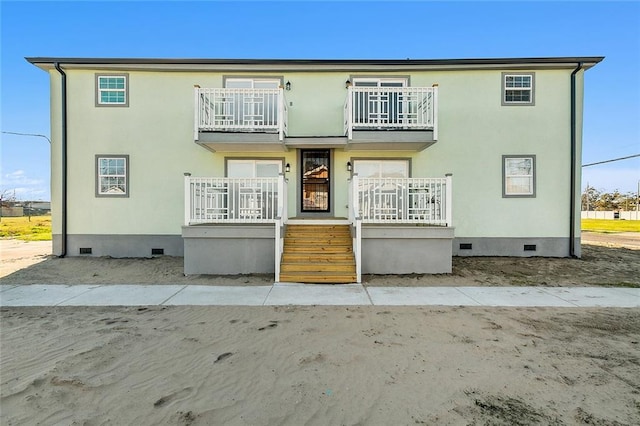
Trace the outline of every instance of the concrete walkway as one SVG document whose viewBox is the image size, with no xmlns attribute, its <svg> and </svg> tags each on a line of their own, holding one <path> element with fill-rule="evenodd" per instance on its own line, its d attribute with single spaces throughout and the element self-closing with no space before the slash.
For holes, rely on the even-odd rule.
<svg viewBox="0 0 640 426">
<path fill-rule="evenodd" d="M 217 286 L 181 285 L 0 285 L 0 307 L 29 306 L 141 306 L 156 305 L 175 306 L 204 305 L 270 306 L 285 305 L 330 305 L 423 306 L 486 306 L 519 307 L 605 307 L 640 308 L 640 288 L 568 287 L 365 287 L 359 284 L 339 285 L 319 285 L 276 283 L 271 286 Z"/>
</svg>

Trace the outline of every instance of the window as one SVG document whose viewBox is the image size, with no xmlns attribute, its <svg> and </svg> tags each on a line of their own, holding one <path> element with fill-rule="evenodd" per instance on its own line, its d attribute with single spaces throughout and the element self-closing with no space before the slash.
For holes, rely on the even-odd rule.
<svg viewBox="0 0 640 426">
<path fill-rule="evenodd" d="M 409 160 L 405 159 L 392 160 L 384 159 L 371 159 L 367 160 L 354 160 L 354 172 L 358 174 L 359 177 L 366 178 L 405 178 L 409 177 Z"/>
<path fill-rule="evenodd" d="M 235 89 L 229 97 L 224 99 L 224 103 L 222 112 L 227 124 L 244 127 L 270 127 L 278 126 L 278 89 L 282 83 L 282 80 L 277 78 L 265 78 L 261 79 L 257 78 L 225 78 L 225 88 L 230 89 Z"/>
<path fill-rule="evenodd" d="M 278 177 L 282 170 L 282 165 L 283 161 L 279 159 L 227 159 L 227 177 L 244 178 L 274 177 Z"/>
<path fill-rule="evenodd" d="M 534 105 L 534 91 L 535 73 L 502 73 L 502 105 Z"/>
<path fill-rule="evenodd" d="M 110 74 L 106 75 L 96 75 L 96 106 L 128 106 L 128 86 L 127 82 L 128 78 L 128 74 Z"/>
<path fill-rule="evenodd" d="M 505 155 L 503 157 L 503 197 L 535 197 L 535 155 L 517 156 L 509 156 Z"/>
<path fill-rule="evenodd" d="M 407 110 L 407 101 L 398 89 L 407 86 L 407 78 L 363 78 L 353 77 L 353 83 L 355 88 L 370 88 L 362 90 L 355 90 L 354 95 L 354 124 L 364 126 L 382 124 L 402 124 Z"/>
<path fill-rule="evenodd" d="M 128 181 L 129 169 L 129 155 L 123 155 L 117 156 L 111 155 L 96 155 L 96 196 L 101 197 L 129 197 Z"/>
</svg>

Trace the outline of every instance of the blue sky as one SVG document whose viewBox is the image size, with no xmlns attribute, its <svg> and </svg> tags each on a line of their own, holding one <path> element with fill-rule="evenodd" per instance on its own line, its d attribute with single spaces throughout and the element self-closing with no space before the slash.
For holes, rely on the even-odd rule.
<svg viewBox="0 0 640 426">
<path fill-rule="evenodd" d="M 93 57 L 216 58 L 246 58 L 385 59 L 408 58 L 421 59 L 554 56 L 606 56 L 604 61 L 586 73 L 583 147 L 583 164 L 640 153 L 640 2 L 368 2 L 362 1 L 344 2 L 60 2 L 1 1 L 1 131 L 50 134 L 48 74 L 25 62 L 25 56 Z M 45 139 L 2 134 L 1 190 L 14 190 L 19 199 L 49 199 L 49 144 Z M 628 160 L 583 169 L 583 184 L 609 191 L 635 192 L 640 178 L 640 158 Z"/>
</svg>

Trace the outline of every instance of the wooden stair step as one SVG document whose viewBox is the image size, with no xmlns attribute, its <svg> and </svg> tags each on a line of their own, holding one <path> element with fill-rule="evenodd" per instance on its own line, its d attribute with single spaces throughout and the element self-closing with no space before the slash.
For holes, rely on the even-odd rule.
<svg viewBox="0 0 640 426">
<path fill-rule="evenodd" d="M 322 237 L 316 238 L 307 238 L 291 237 L 284 239 L 285 247 L 287 244 L 292 245 L 300 244 L 311 245 L 338 245 L 353 244 L 350 238 L 326 238 Z"/>
<path fill-rule="evenodd" d="M 284 252 L 287 253 L 348 253 L 352 252 L 352 245 L 336 245 L 328 246 L 306 245 L 287 245 L 285 242 Z"/>
<path fill-rule="evenodd" d="M 315 273 L 311 272 L 299 273 L 282 273 L 281 271 L 280 278 L 281 282 L 317 283 L 319 284 L 324 283 L 337 284 L 356 283 L 356 273 L 335 273 L 325 272 Z"/>
<path fill-rule="evenodd" d="M 282 258 L 282 263 L 307 262 L 315 262 L 319 263 L 332 262 L 344 262 L 348 261 L 352 262 L 354 258 L 352 252 L 323 253 L 293 252 L 284 252 Z"/>
<path fill-rule="evenodd" d="M 325 263 L 321 264 L 317 263 L 281 263 L 281 273 L 284 272 L 348 272 L 353 273 L 355 270 L 355 265 L 353 262 L 341 263 L 334 262 L 330 263 Z"/>
</svg>

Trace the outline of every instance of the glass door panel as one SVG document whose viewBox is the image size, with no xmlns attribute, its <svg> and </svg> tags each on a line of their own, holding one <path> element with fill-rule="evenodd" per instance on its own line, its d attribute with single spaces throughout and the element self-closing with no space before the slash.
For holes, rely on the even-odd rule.
<svg viewBox="0 0 640 426">
<path fill-rule="evenodd" d="M 301 198 L 302 202 L 301 209 L 302 212 L 328 212 L 330 208 L 330 150 L 304 150 L 301 152 L 302 166 L 302 194 Z"/>
</svg>

